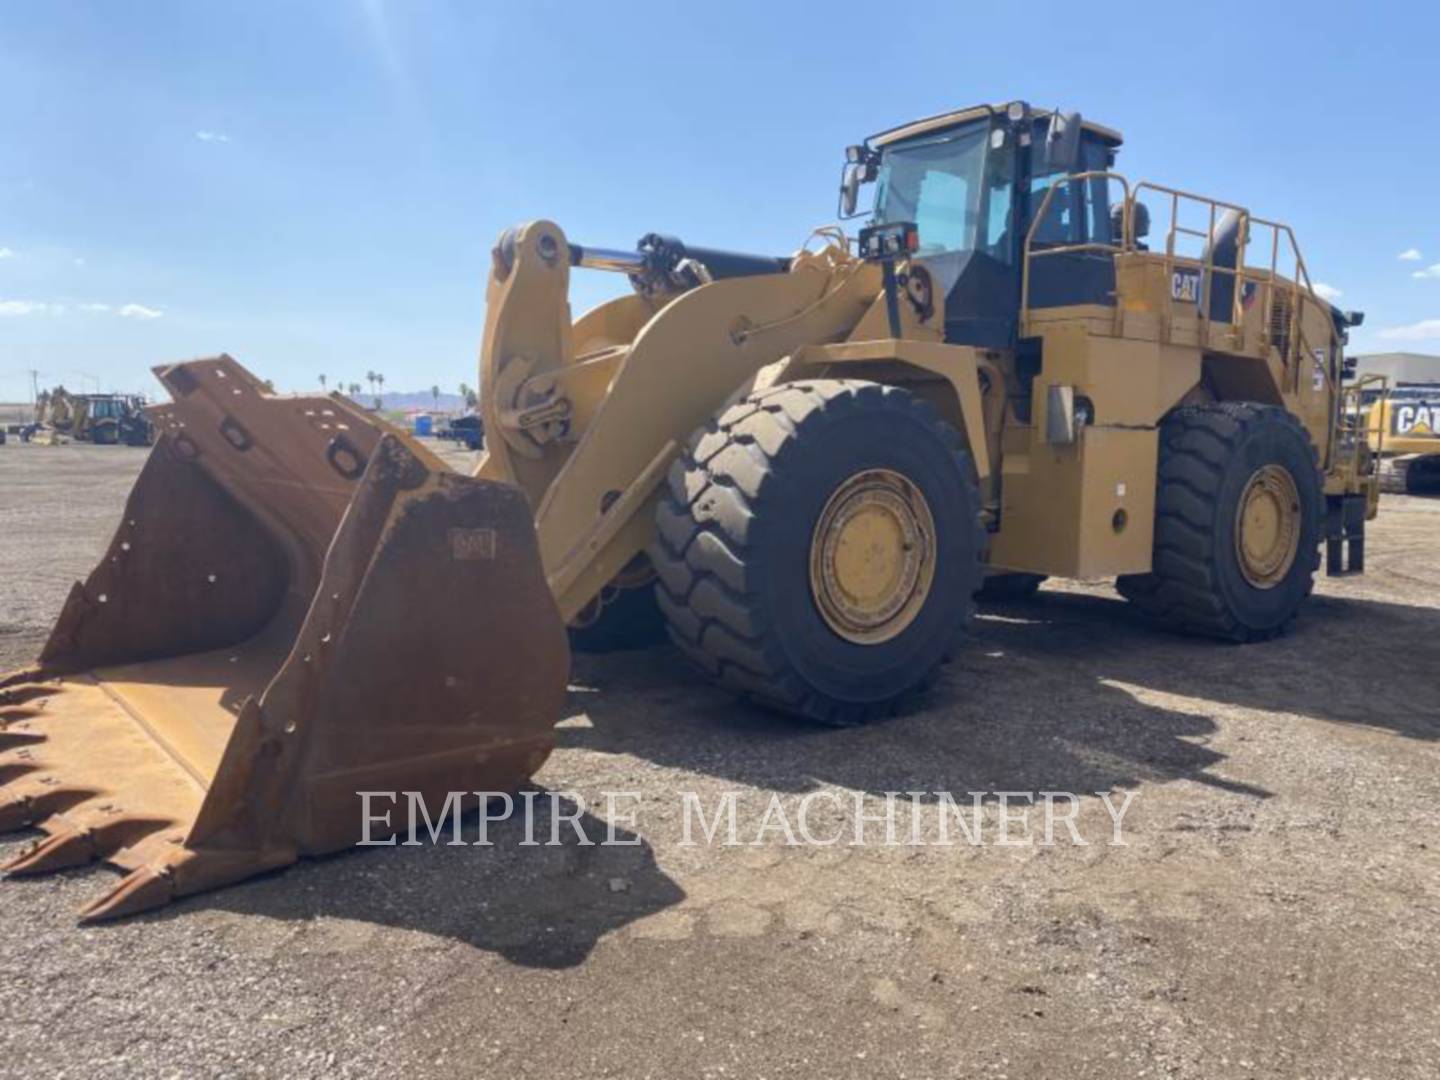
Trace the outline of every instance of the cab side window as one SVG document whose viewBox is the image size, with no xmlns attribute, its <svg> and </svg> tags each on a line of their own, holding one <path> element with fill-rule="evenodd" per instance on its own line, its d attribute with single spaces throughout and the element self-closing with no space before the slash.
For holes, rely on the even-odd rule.
<svg viewBox="0 0 1440 1080">
<path fill-rule="evenodd" d="M 1113 305 L 1115 301 L 1114 261 L 1111 252 L 1081 247 L 1085 245 L 1108 245 L 1112 243 L 1108 182 L 1103 178 L 1062 182 L 1063 174 L 1047 170 L 1040 158 L 1044 143 L 1044 125 L 1039 125 L 1032 146 L 1032 175 L 1029 187 L 1029 215 L 1036 222 L 1031 243 L 1029 304 L 1035 308 L 1090 304 Z M 1106 172 L 1110 161 L 1110 148 L 1088 130 L 1081 135 L 1080 157 L 1073 172 Z M 1043 256 L 1045 249 L 1080 247 Z M 1053 188 L 1048 206 L 1042 207 Z"/>
<path fill-rule="evenodd" d="M 1084 182 L 1060 184 L 1034 233 L 1033 241 L 1036 245 L 1053 246 L 1112 242 L 1108 186 L 1104 179 L 1096 178 Z M 1062 177 L 1060 172 L 1045 172 L 1042 164 L 1033 168 L 1029 197 L 1031 220 L 1040 212 L 1048 191 Z M 1080 172 L 1103 171 L 1108 168 L 1109 148 L 1088 132 L 1082 138 Z M 1031 147 L 1032 161 L 1038 164 L 1039 149 L 1043 144 L 1043 128 Z"/>
</svg>

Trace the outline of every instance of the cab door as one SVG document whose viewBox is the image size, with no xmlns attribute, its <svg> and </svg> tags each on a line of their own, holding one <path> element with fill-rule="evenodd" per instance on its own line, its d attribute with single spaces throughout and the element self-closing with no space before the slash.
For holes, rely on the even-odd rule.
<svg viewBox="0 0 1440 1080">
<path fill-rule="evenodd" d="M 1108 182 L 1103 178 L 1060 183 L 1065 173 L 1048 169 L 1041 163 L 1045 129 L 1041 125 L 1026 152 L 1027 174 L 1021 180 L 1027 232 L 1043 209 L 1044 216 L 1031 234 L 1031 253 L 1090 244 L 1111 245 L 1119 240 L 1112 235 Z M 1031 308 L 1048 308 L 1087 304 L 1115 305 L 1115 274 L 1112 254 L 1101 251 L 1069 251 L 1051 255 L 1040 255 L 1031 258 L 1029 300 Z M 1080 172 L 1100 172 L 1109 169 L 1115 148 L 1087 129 L 1081 136 Z M 1046 207 L 1046 195 L 1053 186 L 1057 189 Z"/>
</svg>

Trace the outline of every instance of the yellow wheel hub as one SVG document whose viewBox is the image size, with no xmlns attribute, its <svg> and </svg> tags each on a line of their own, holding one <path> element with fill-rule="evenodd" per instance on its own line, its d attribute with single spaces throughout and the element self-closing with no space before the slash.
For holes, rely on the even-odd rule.
<svg viewBox="0 0 1440 1080">
<path fill-rule="evenodd" d="M 1259 468 L 1250 478 L 1242 494 L 1235 522 L 1235 545 L 1241 572 L 1249 584 L 1258 589 L 1271 589 L 1284 579 L 1294 563 L 1298 549 L 1302 518 L 1298 489 L 1291 474 L 1282 466 L 1271 464 Z"/>
<path fill-rule="evenodd" d="M 901 474 L 883 468 L 856 472 L 836 489 L 826 504 L 813 531 L 810 556 L 811 591 L 820 614 L 836 634 L 858 644 L 877 644 L 894 638 L 912 622 L 923 606 L 934 579 L 936 540 L 933 517 L 921 492 Z"/>
</svg>

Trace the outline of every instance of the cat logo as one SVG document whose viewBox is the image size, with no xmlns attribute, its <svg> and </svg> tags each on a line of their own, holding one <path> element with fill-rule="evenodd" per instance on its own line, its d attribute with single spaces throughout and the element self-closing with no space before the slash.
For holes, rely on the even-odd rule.
<svg viewBox="0 0 1440 1080">
<path fill-rule="evenodd" d="M 1392 426 L 1394 434 L 1434 435 L 1440 432 L 1440 405 L 1422 401 L 1417 403 L 1398 403 L 1394 405 Z"/>
<path fill-rule="evenodd" d="M 1176 269 L 1172 272 L 1170 289 L 1172 299 L 1199 305 L 1201 296 L 1201 272 L 1197 269 Z"/>
</svg>

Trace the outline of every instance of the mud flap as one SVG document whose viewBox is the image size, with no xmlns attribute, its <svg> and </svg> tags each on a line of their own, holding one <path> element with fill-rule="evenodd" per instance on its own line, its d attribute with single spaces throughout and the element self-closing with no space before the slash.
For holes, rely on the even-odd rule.
<svg viewBox="0 0 1440 1080">
<path fill-rule="evenodd" d="M 562 706 L 569 660 L 564 628 L 544 580 L 529 505 L 518 488 L 455 475 L 425 452 L 342 400 L 271 397 L 235 362 L 224 357 L 160 371 L 177 403 L 156 413 L 160 434 L 107 555 L 83 585 L 76 585 L 36 666 L 0 680 L 0 831 L 34 825 L 48 836 L 6 868 L 10 874 L 35 873 L 105 859 L 130 874 L 81 914 L 89 920 L 127 915 L 357 842 L 365 831 L 360 791 L 419 792 L 437 809 L 449 791 L 500 791 L 522 784 L 546 760 Z"/>
</svg>

